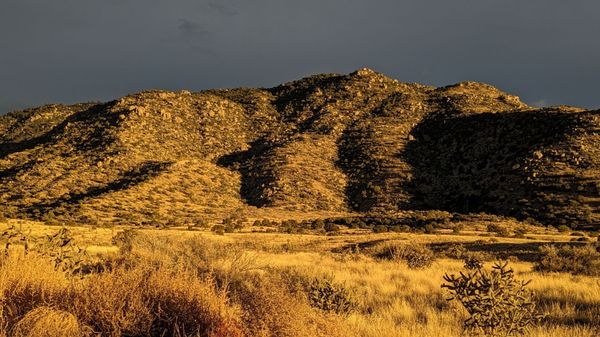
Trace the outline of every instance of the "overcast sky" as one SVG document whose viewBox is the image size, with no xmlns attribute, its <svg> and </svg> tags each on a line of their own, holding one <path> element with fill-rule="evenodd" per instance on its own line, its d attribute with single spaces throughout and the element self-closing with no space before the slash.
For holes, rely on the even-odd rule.
<svg viewBox="0 0 600 337">
<path fill-rule="evenodd" d="M 0 0 L 0 112 L 48 103 L 108 100 L 145 89 L 198 90 L 216 87 L 258 86 L 267 87 L 320 72 L 347 73 L 362 67 L 369 67 L 404 82 L 416 82 L 440 86 L 467 80 L 486 82 L 519 96 L 528 103 L 539 105 L 567 104 L 600 109 L 600 1 L 594 0 L 287 0 Z"/>
</svg>

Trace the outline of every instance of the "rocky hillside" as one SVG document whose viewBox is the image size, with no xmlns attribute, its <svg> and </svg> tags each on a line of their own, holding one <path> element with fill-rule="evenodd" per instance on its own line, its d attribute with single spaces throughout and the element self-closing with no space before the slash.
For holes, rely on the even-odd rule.
<svg viewBox="0 0 600 337">
<path fill-rule="evenodd" d="M 0 211 L 8 216 L 50 220 L 55 219 L 89 223 L 192 223 L 201 219 L 223 217 L 235 211 L 262 217 L 275 212 L 300 212 L 307 214 L 390 213 L 419 209 L 439 209 L 454 212 L 484 212 L 537 220 L 544 223 L 592 226 L 600 224 L 600 112 L 564 107 L 533 109 L 517 98 L 483 83 L 467 82 L 440 88 L 398 82 L 366 68 L 347 75 L 318 75 L 266 89 L 222 89 L 195 93 L 154 91 L 138 93 L 108 103 L 52 105 L 11 113 L 0 117 Z"/>
</svg>

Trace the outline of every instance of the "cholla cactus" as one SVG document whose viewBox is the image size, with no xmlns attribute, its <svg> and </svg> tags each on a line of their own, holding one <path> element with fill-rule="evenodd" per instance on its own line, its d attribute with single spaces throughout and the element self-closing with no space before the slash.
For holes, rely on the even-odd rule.
<svg viewBox="0 0 600 337">
<path fill-rule="evenodd" d="M 358 305 L 353 296 L 352 292 L 347 289 L 343 284 L 339 284 L 334 282 L 332 277 L 329 276 L 315 279 L 308 285 L 308 298 L 311 305 L 324 311 L 333 312 L 338 314 L 345 315 L 355 311 Z"/>
<path fill-rule="evenodd" d="M 10 246 L 14 244 L 23 244 L 25 254 L 27 254 L 29 247 L 29 235 L 24 233 L 21 227 L 17 227 L 14 225 L 12 225 L 9 227 L 0 234 L 0 239 L 3 244 L 4 242 L 4 254 L 8 256 Z"/>
<path fill-rule="evenodd" d="M 55 268 L 63 270 L 70 273 L 74 273 L 78 272 L 85 261 L 87 257 L 86 251 L 73 243 L 73 238 L 70 231 L 65 226 L 53 235 L 47 235 L 42 245 L 38 248 L 41 253 L 49 257 L 54 264 Z"/>
<path fill-rule="evenodd" d="M 464 323 L 464 328 L 474 335 L 497 337 L 515 336 L 525 334 L 529 327 L 537 323 L 543 317 L 536 312 L 535 304 L 532 299 L 532 293 L 525 288 L 531 281 L 521 281 L 515 280 L 513 270 L 507 267 L 508 263 L 496 263 L 491 271 L 486 270 L 482 267 L 459 275 L 445 275 L 443 279 L 447 282 L 441 286 L 448 289 L 452 295 L 448 300 L 458 300 L 471 316 Z"/>
</svg>

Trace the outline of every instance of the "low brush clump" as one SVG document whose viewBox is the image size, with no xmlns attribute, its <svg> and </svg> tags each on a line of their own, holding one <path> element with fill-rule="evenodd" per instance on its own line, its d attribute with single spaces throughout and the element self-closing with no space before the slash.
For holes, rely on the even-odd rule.
<svg viewBox="0 0 600 337">
<path fill-rule="evenodd" d="M 516 311 L 508 314 L 509 320 L 516 319 L 513 331 L 531 327 L 531 336 L 597 336 L 600 286 L 595 277 L 560 274 L 549 275 L 532 272 L 530 262 L 516 261 L 514 269 L 532 279 L 531 285 L 523 285 L 506 265 L 503 271 L 485 269 L 482 263 L 490 258 L 479 256 L 466 241 L 437 242 L 428 237 L 409 235 L 421 242 L 416 249 L 409 240 L 391 239 L 391 234 L 328 238 L 319 236 L 245 233 L 222 237 L 215 234 L 179 231 L 117 231 L 106 229 L 69 228 L 73 236 L 64 238 L 75 246 L 91 242 L 116 246 L 109 252 L 88 255 L 76 271 L 69 271 L 54 263 L 52 256 L 37 247 L 53 235 L 37 234 L 39 238 L 31 238 L 28 231 L 21 231 L 26 241 L 15 236 L 6 254 L 0 257 L 0 337 L 119 337 L 164 336 L 187 337 L 313 337 L 360 336 L 364 337 L 421 336 L 475 336 L 476 330 L 463 331 L 461 324 L 471 315 L 458 306 L 479 303 L 471 308 L 484 320 L 479 326 L 487 326 L 485 315 L 515 303 Z M 470 278 L 463 290 L 479 302 L 467 300 L 447 302 L 440 281 L 445 273 L 458 275 L 461 263 L 456 259 L 470 262 L 455 279 Z M 430 248 L 444 253 L 436 263 L 426 268 L 394 267 L 392 260 L 405 264 L 408 253 L 423 250 L 426 257 Z M 537 326 L 537 308 L 542 309 L 546 316 Z M 490 320 L 495 325 L 494 333 L 500 334 L 502 322 Z M 505 319 L 504 313 L 496 312 L 494 317 Z M 528 289 L 534 289 L 536 297 L 530 297 Z M 348 253 L 357 258 L 341 258 Z M 24 242 L 29 242 L 29 250 L 24 249 Z M 535 309 L 530 303 L 532 298 L 536 300 Z M 485 296 L 494 292 L 494 300 Z"/>
<path fill-rule="evenodd" d="M 17 322 L 12 330 L 12 337 L 30 337 L 45 336 L 49 337 L 56 336 L 91 336 L 91 329 L 81 324 L 75 315 L 65 311 L 42 306 L 28 312 Z"/>
<path fill-rule="evenodd" d="M 431 266 L 433 262 L 436 258 L 434 252 L 426 246 L 421 244 L 411 243 L 391 242 L 387 242 L 378 247 L 375 255 L 377 258 L 390 260 L 399 262 L 403 262 L 407 264 L 409 268 L 423 268 Z"/>
<path fill-rule="evenodd" d="M 281 336 L 285 337 L 342 336 L 348 335 L 333 314 L 312 307 L 307 293 L 301 294 L 292 292 L 277 272 L 264 274 L 253 272 L 248 259 L 225 246 L 208 243 L 201 239 L 190 239 L 183 245 L 176 245 L 165 239 L 155 238 L 151 239 L 140 233 L 122 232 L 115 235 L 114 240 L 121 248 L 118 254 L 103 261 L 87 261 L 91 266 L 110 265 L 110 268 L 83 268 L 86 272 L 72 273 L 55 264 L 53 259 L 36 251 L 12 250 L 0 259 L 0 336 L 5 337 L 79 337 L 97 336 L 116 337 L 180 336 L 185 337 L 252 337 Z"/>
<path fill-rule="evenodd" d="M 600 252 L 592 245 L 589 244 L 581 246 L 570 246 L 566 245 L 560 246 L 547 245 L 540 248 L 541 257 L 535 265 L 535 270 L 543 272 L 565 272 L 580 275 L 600 276 Z"/>
<path fill-rule="evenodd" d="M 5 259 L 0 268 L 0 293 L 3 311 L 0 319 L 6 336 L 87 336 L 89 331 L 98 336 L 201 336 L 212 337 L 241 336 L 241 328 L 236 316 L 236 309 L 228 305 L 226 297 L 219 293 L 211 281 L 186 270 L 169 270 L 138 266 L 131 269 L 121 269 L 89 275 L 83 278 L 73 278 L 57 269 L 43 257 L 30 254 Z M 38 334 L 44 326 L 52 330 Z"/>
</svg>

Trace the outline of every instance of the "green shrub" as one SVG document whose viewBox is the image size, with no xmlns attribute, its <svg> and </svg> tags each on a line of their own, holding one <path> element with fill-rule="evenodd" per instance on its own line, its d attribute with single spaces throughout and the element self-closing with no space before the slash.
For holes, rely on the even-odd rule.
<svg viewBox="0 0 600 337">
<path fill-rule="evenodd" d="M 574 274 L 593 275 L 591 276 L 600 275 L 600 254 L 592 244 L 578 247 L 566 246 L 557 247 L 553 245 L 542 246 L 540 250 L 542 257 L 535 263 L 535 270 L 545 272 L 565 272 Z"/>
<path fill-rule="evenodd" d="M 490 272 L 481 267 L 472 271 L 462 272 L 457 276 L 445 274 L 443 288 L 447 288 L 451 294 L 450 300 L 454 300 L 460 302 L 469 314 L 469 318 L 464 322 L 464 328 L 471 335 L 488 336 L 493 337 L 522 335 L 528 332 L 529 328 L 536 323 L 543 317 L 537 313 L 532 293 L 525 288 L 530 281 L 519 281 L 515 279 L 513 270 L 507 267 L 507 263 L 496 263 Z"/>
<path fill-rule="evenodd" d="M 570 232 L 571 230 L 571 228 L 565 225 L 559 225 L 561 226 L 557 226 L 559 227 L 557 228 L 559 232 Z"/>
</svg>

